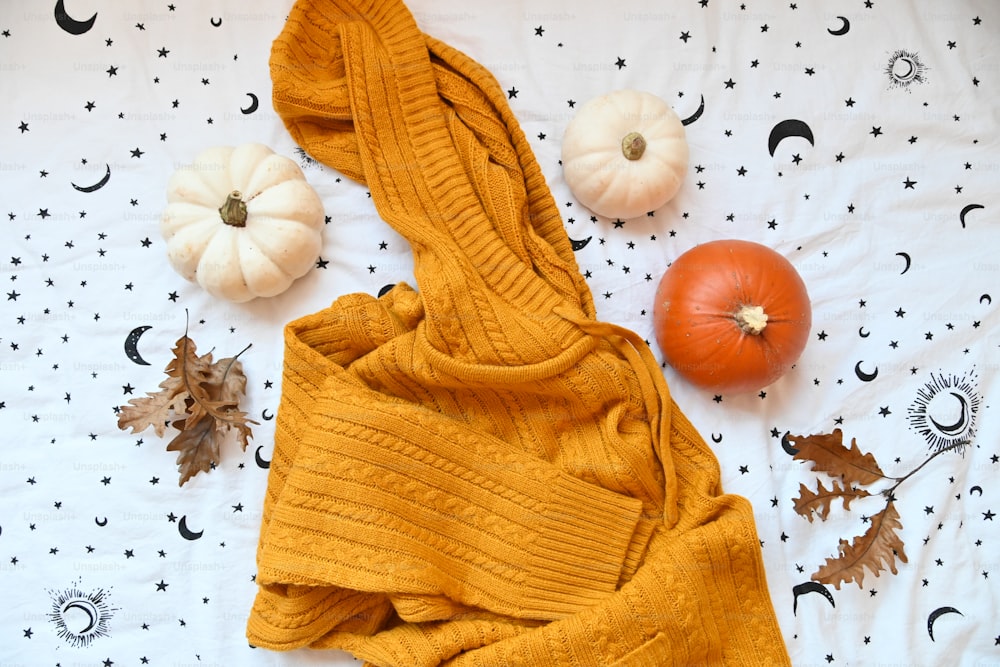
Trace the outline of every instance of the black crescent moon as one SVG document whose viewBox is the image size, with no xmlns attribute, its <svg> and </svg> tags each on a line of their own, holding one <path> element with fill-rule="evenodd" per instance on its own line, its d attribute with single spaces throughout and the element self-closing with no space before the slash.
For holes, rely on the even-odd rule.
<svg viewBox="0 0 1000 667">
<path fill-rule="evenodd" d="M 973 210 L 986 208 L 980 204 L 970 204 L 962 208 L 959 216 L 960 222 L 962 227 L 965 228 L 966 226 L 965 218 L 968 213 Z"/>
<path fill-rule="evenodd" d="M 962 395 L 956 392 L 950 392 L 951 395 L 958 399 L 961 406 L 959 418 L 954 424 L 946 425 L 939 424 L 933 417 L 928 416 L 929 421 L 943 434 L 950 436 L 958 435 L 966 428 L 968 416 L 967 417 L 968 404 L 967 399 Z"/>
<path fill-rule="evenodd" d="M 63 606 L 61 611 L 64 615 L 69 609 L 81 609 L 88 617 L 88 623 L 86 627 L 81 630 L 74 630 L 74 634 L 83 635 L 91 631 L 97 624 L 99 620 L 98 611 L 90 601 L 84 600 L 74 600 Z"/>
<path fill-rule="evenodd" d="M 704 112 L 705 104 L 704 96 L 701 94 L 699 106 L 695 112 L 688 117 L 682 120 L 682 125 L 686 126 L 698 120 L 703 113 Z"/>
<path fill-rule="evenodd" d="M 934 641 L 933 626 L 936 620 L 941 616 L 948 613 L 956 613 L 965 616 L 960 611 L 953 607 L 949 606 L 943 606 L 932 611 L 928 617 L 927 626 L 928 633 L 932 641 Z"/>
<path fill-rule="evenodd" d="M 261 414 L 261 418 L 266 421 L 272 420 L 275 416 L 272 414 L 268 415 L 268 408 L 264 408 L 266 409 L 263 409 Z"/>
<path fill-rule="evenodd" d="M 257 95 L 251 92 L 248 92 L 247 95 L 251 98 L 251 102 L 249 106 L 245 108 L 241 108 L 241 114 L 248 115 L 254 113 L 258 108 L 259 103 Z"/>
<path fill-rule="evenodd" d="M 89 19 L 82 21 L 75 20 L 66 13 L 64 5 L 64 0 L 57 0 L 54 11 L 55 20 L 59 27 L 68 33 L 75 35 L 81 35 L 92 29 L 97 17 L 96 11 Z"/>
<path fill-rule="evenodd" d="M 715 433 L 711 433 L 711 438 L 714 443 L 719 443 L 723 440 L 723 436 L 721 433 L 717 435 Z"/>
<path fill-rule="evenodd" d="M 261 457 L 261 450 L 263 446 L 258 446 L 255 452 L 255 461 L 258 467 L 262 469 L 268 469 L 270 466 L 270 461 L 266 460 Z"/>
<path fill-rule="evenodd" d="M 800 137 L 804 138 L 812 145 L 814 145 L 814 137 L 811 128 L 804 121 L 796 119 L 786 119 L 776 124 L 771 131 L 768 140 L 768 149 L 771 156 L 773 157 L 776 150 L 781 141 L 789 137 Z"/>
<path fill-rule="evenodd" d="M 108 518 L 105 516 L 102 521 L 95 516 L 94 520 L 96 525 L 100 527 L 105 527 L 108 523 Z"/>
<path fill-rule="evenodd" d="M 858 361 L 854 369 L 856 374 L 859 379 L 865 382 L 869 382 L 873 380 L 877 377 L 878 373 L 878 368 L 876 367 L 871 373 L 867 373 L 861 370 L 861 366 L 864 361 Z"/>
<path fill-rule="evenodd" d="M 222 19 L 221 17 L 217 19 L 213 18 L 210 18 L 210 22 L 213 27 L 220 27 L 222 23 Z"/>
<path fill-rule="evenodd" d="M 794 586 L 792 590 L 793 594 L 793 616 L 797 611 L 797 601 L 799 596 L 808 593 L 819 593 L 825 597 L 835 609 L 835 602 L 833 596 L 827 588 L 818 582 L 812 581 L 808 581 Z"/>
<path fill-rule="evenodd" d="M 899 60 L 906 63 L 909 69 L 906 73 L 900 76 L 893 75 L 899 80 L 902 81 L 908 81 L 912 77 L 914 72 L 916 68 L 913 59 L 908 57 L 899 58 Z"/>
<path fill-rule="evenodd" d="M 185 514 L 181 518 L 178 525 L 179 534 L 186 540 L 196 540 L 202 537 L 204 530 L 198 532 L 194 532 L 189 529 L 187 525 L 187 518 Z"/>
<path fill-rule="evenodd" d="M 147 361 L 142 358 L 137 348 L 139 340 L 143 333 L 152 328 L 150 325 L 143 325 L 135 328 L 129 333 L 124 342 L 124 350 L 128 358 L 135 363 L 139 365 L 151 365 Z"/>
<path fill-rule="evenodd" d="M 863 338 L 867 338 L 871 335 L 870 332 L 866 332 L 864 326 L 862 325 L 858 330 L 858 335 Z"/>
<path fill-rule="evenodd" d="M 110 165 L 106 163 L 106 173 L 101 179 L 92 185 L 88 186 L 79 186 L 71 182 L 72 187 L 81 192 L 86 193 L 90 193 L 100 189 L 106 185 L 109 182 L 111 175 Z"/>
<path fill-rule="evenodd" d="M 387 284 L 380 289 L 378 293 L 378 298 L 383 296 L 394 288 L 395 286 L 394 282 L 389 284 Z"/>
<path fill-rule="evenodd" d="M 587 246 L 590 241 L 591 241 L 592 237 L 588 237 L 585 239 L 580 240 L 570 239 L 572 250 L 577 252 Z"/>
<path fill-rule="evenodd" d="M 849 31 L 850 27 L 850 22 L 846 17 L 842 16 L 836 17 L 842 22 L 842 26 L 838 30 L 828 29 L 828 33 L 834 36 L 840 36 L 845 34 Z"/>
<path fill-rule="evenodd" d="M 790 432 L 786 432 L 782 437 L 781 442 L 781 446 L 784 451 L 791 456 L 795 456 L 799 451 L 799 449 L 791 445 L 789 440 Z"/>
<path fill-rule="evenodd" d="M 901 271 L 900 275 L 904 274 L 910 269 L 911 265 L 911 258 L 909 254 L 905 252 L 897 252 L 896 255 L 902 257 L 905 261 L 905 268 Z"/>
<path fill-rule="evenodd" d="M 992 304 L 992 299 L 990 295 L 987 293 L 984 294 L 979 297 L 979 301 L 981 304 L 985 300 L 988 304 Z"/>
<path fill-rule="evenodd" d="M 970 495 L 978 491 L 978 495 L 981 497 L 983 493 L 983 490 L 981 486 L 977 485 L 971 487 L 969 491 Z"/>
</svg>

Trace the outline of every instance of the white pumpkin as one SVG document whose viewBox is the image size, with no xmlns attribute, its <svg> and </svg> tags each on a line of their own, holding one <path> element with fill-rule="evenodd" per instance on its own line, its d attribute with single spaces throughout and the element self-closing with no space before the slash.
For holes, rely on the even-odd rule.
<svg viewBox="0 0 1000 667">
<path fill-rule="evenodd" d="M 639 216 L 660 208 L 675 196 L 683 181 L 688 167 L 689 151 L 683 124 L 675 112 L 664 100 L 649 92 L 626 89 L 612 92 L 590 100 L 581 107 L 567 125 L 562 141 L 562 164 L 564 179 L 576 199 L 593 212 L 606 217 L 626 219 Z"/>
<path fill-rule="evenodd" d="M 197 155 L 192 164 L 177 169 L 167 184 L 167 205 L 162 215 L 160 229 L 166 243 L 169 262 L 180 275 L 197 283 L 213 296 L 235 302 L 245 302 L 257 297 L 271 297 L 283 292 L 313 267 L 321 250 L 324 212 L 321 200 L 296 163 L 261 144 L 249 143 L 234 147 L 224 146 L 210 148 Z"/>
</svg>

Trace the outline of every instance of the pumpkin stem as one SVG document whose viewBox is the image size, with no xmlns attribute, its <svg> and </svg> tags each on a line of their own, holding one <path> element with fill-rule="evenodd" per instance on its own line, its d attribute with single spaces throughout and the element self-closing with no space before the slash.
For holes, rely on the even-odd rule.
<svg viewBox="0 0 1000 667">
<path fill-rule="evenodd" d="M 735 315 L 735 319 L 740 328 L 744 333 L 752 335 L 761 335 L 767 324 L 768 316 L 764 311 L 763 306 L 757 306 L 743 305 Z"/>
<path fill-rule="evenodd" d="M 242 198 L 242 194 L 239 190 L 234 190 L 227 195 L 227 199 L 219 209 L 220 217 L 225 224 L 237 227 L 242 227 L 246 226 L 247 212 L 246 202 Z"/>
<path fill-rule="evenodd" d="M 622 139 L 622 151 L 626 159 L 631 160 L 638 160 L 643 154 L 647 146 L 646 141 L 640 133 L 636 132 L 630 132 Z"/>
</svg>

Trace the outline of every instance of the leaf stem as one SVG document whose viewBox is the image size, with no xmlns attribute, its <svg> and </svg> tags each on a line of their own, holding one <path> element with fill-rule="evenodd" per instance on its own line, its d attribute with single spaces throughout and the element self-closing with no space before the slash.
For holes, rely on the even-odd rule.
<svg viewBox="0 0 1000 667">
<path fill-rule="evenodd" d="M 919 465 L 902 477 L 888 477 L 888 479 L 892 479 L 897 482 L 891 487 L 883 491 L 881 495 L 890 496 L 900 485 L 919 471 L 939 455 L 946 452 L 963 447 L 970 443 L 966 440 L 961 440 L 952 443 L 946 447 L 937 450 Z"/>
<path fill-rule="evenodd" d="M 230 370 L 236 362 L 241 355 L 252 347 L 252 343 L 248 344 L 230 360 L 230 362 L 227 366 L 223 374 L 220 384 L 224 385 Z"/>
</svg>

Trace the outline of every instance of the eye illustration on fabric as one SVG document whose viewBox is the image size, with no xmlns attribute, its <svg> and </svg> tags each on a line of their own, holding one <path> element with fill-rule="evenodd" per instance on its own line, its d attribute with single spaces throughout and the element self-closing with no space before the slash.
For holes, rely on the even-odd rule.
<svg viewBox="0 0 1000 667">
<path fill-rule="evenodd" d="M 963 375 L 931 374 L 931 379 L 920 389 L 907 411 L 909 426 L 925 439 L 930 449 L 938 451 L 957 445 L 960 452 L 975 437 L 976 421 L 981 402 L 975 370 Z"/>
<path fill-rule="evenodd" d="M 51 611 L 48 616 L 59 637 L 76 648 L 87 647 L 98 638 L 109 636 L 111 619 L 118 609 L 110 606 L 108 590 L 98 589 L 85 593 L 76 586 L 60 591 L 49 591 L 52 597 Z"/>
<path fill-rule="evenodd" d="M 908 91 L 909 87 L 915 83 L 921 84 L 927 82 L 926 72 L 929 68 L 923 64 L 917 53 L 901 49 L 895 51 L 890 58 L 884 70 L 889 79 L 890 88 L 901 88 Z"/>
<path fill-rule="evenodd" d="M 313 158 L 301 147 L 295 147 L 294 152 L 298 158 L 299 166 L 304 169 L 309 168 L 315 168 L 321 166 L 319 162 Z"/>
</svg>

